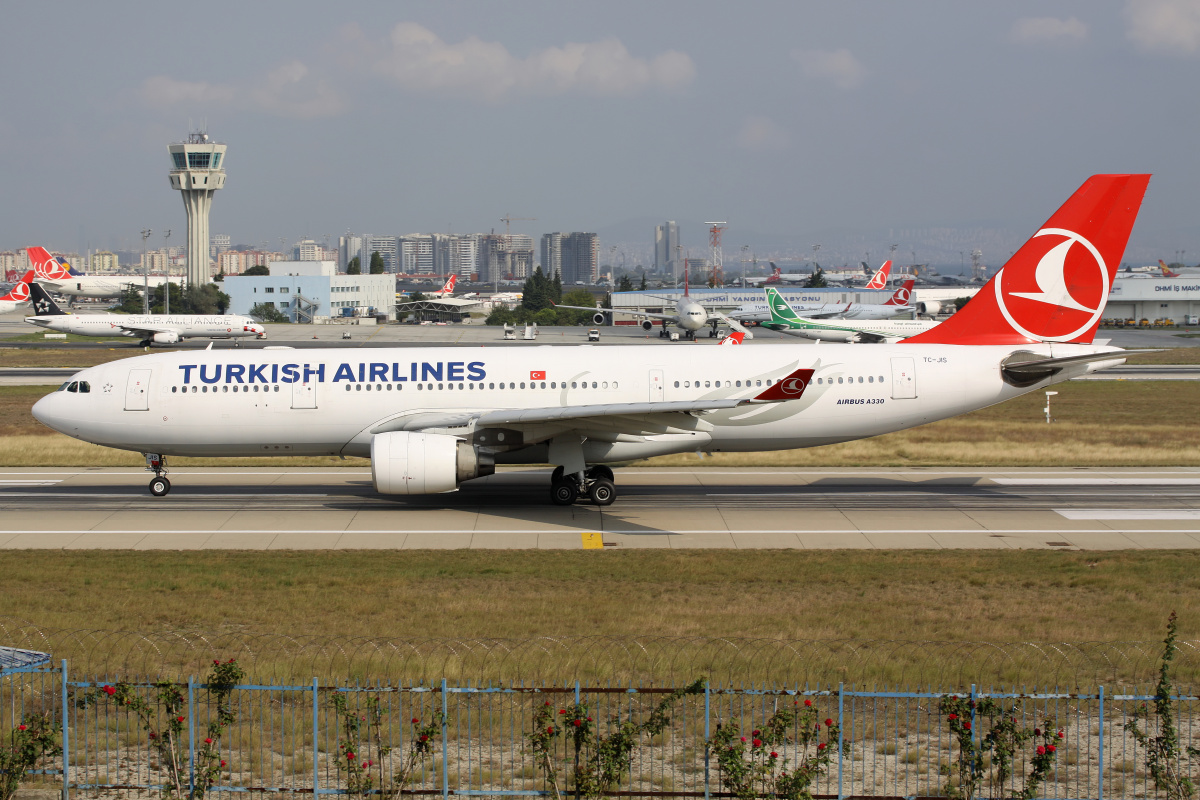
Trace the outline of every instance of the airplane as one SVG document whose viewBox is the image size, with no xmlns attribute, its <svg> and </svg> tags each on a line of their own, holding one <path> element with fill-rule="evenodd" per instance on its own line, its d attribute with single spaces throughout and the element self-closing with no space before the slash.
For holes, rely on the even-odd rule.
<svg viewBox="0 0 1200 800">
<path fill-rule="evenodd" d="M 745 333 L 740 331 L 731 331 L 716 343 L 721 346 L 740 345 L 742 344 L 745 337 Z"/>
<path fill-rule="evenodd" d="M 7 313 L 27 304 L 30 298 L 30 285 L 34 277 L 34 273 L 31 269 L 7 294 L 0 298 L 0 313 Z"/>
<path fill-rule="evenodd" d="M 888 280 L 892 265 L 892 261 L 889 259 L 884 262 L 879 269 L 865 285 L 864 288 L 869 289 L 886 289 Z"/>
<path fill-rule="evenodd" d="M 1161 258 L 1158 262 L 1161 270 L 1161 277 L 1168 278 L 1181 277 L 1178 272 L 1171 271 Z"/>
<path fill-rule="evenodd" d="M 851 322 L 843 320 L 822 320 L 800 317 L 775 288 L 767 287 L 766 292 L 772 319 L 762 326 L 787 334 L 822 341 L 851 342 L 894 342 L 931 329 L 940 323 L 924 320 L 883 320 L 860 322 Z"/>
<path fill-rule="evenodd" d="M 441 290 L 430 294 L 431 297 L 441 298 L 453 296 L 454 287 L 458 276 L 452 273 L 448 278 Z"/>
<path fill-rule="evenodd" d="M 87 336 L 114 336 L 141 337 L 140 346 L 148 347 L 152 344 L 174 344 L 188 338 L 231 339 L 254 337 L 260 339 L 267 338 L 264 326 L 248 317 L 233 315 L 136 315 L 114 314 L 74 314 L 63 311 L 38 283 L 33 283 L 30 289 L 33 309 L 38 315 L 26 317 L 25 322 L 44 328 L 61 332 Z"/>
<path fill-rule="evenodd" d="M 715 339 L 718 325 L 722 323 L 729 325 L 732 329 L 743 333 L 748 338 L 753 338 L 753 334 L 746 330 L 739 322 L 720 312 L 708 310 L 701 304 L 690 298 L 688 283 L 688 271 L 685 267 L 683 296 L 677 300 L 675 314 L 664 314 L 618 309 L 601 309 L 554 304 L 556 308 L 562 308 L 595 312 L 592 319 L 593 323 L 599 325 L 604 323 L 608 314 L 625 314 L 641 319 L 641 327 L 647 332 L 653 330 L 655 320 L 661 323 L 659 337 L 668 337 L 667 327 L 670 323 L 684 330 L 686 339 L 694 340 L 697 331 L 707 326 L 710 328 L 709 337 Z"/>
<path fill-rule="evenodd" d="M 61 257 L 54 257 L 42 246 L 27 247 L 28 257 L 32 263 L 38 282 L 52 292 L 69 297 L 73 300 L 77 298 L 108 299 L 120 297 L 129 286 L 143 290 L 146 281 L 139 276 L 89 276 L 78 273 Z M 152 289 L 162 285 L 168 280 L 165 276 L 149 276 L 148 283 Z M 180 284 L 181 278 L 171 278 L 171 283 Z"/>
<path fill-rule="evenodd" d="M 610 505 L 617 494 L 609 464 L 671 453 L 762 451 L 814 447 L 889 433 L 980 409 L 1124 362 L 1131 352 L 1093 340 L 1150 178 L 1146 173 L 1091 176 L 1010 259 L 967 306 L 934 328 L 893 344 L 799 346 L 793 343 L 711 348 L 557 346 L 527 349 L 458 347 L 335 350 L 182 351 L 137 356 L 84 369 L 33 406 L 32 413 L 44 425 L 76 439 L 144 454 L 156 497 L 169 493 L 167 458 L 174 456 L 342 455 L 370 458 L 375 492 L 402 496 L 451 492 L 467 481 L 493 474 L 497 463 L 556 465 L 550 480 L 551 502 L 567 507 L 584 495 L 597 505 Z"/>
<path fill-rule="evenodd" d="M 885 319 L 904 313 L 913 311 L 914 307 L 909 304 L 915 279 L 909 279 L 902 284 L 885 303 L 879 304 L 849 303 L 803 304 L 791 306 L 794 312 L 810 319 L 836 318 L 841 319 Z M 773 311 L 770 302 L 744 304 L 728 315 L 741 322 L 758 322 L 763 323 L 773 320 Z"/>
</svg>

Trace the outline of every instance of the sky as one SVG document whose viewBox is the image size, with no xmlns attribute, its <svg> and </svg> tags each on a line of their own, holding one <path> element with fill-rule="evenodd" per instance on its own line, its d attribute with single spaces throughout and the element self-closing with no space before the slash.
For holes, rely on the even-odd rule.
<svg viewBox="0 0 1200 800">
<path fill-rule="evenodd" d="M 853 230 L 864 248 L 891 238 L 903 252 L 931 229 L 999 230 L 1027 237 L 1092 173 L 1154 172 L 1130 249 L 1146 256 L 1200 261 L 1198 134 L 1200 130 L 1200 0 L 961 3 L 925 0 L 897 2 L 659 2 L 648 0 L 589 2 L 220 2 L 202 4 L 45 2 L 5 4 L 0 75 L 0 250 L 40 243 L 56 250 L 138 248 L 140 230 L 174 230 L 171 245 L 184 240 L 183 202 L 169 186 L 167 145 L 200 128 L 228 146 L 226 186 L 214 198 L 210 229 L 239 243 L 271 245 L 345 233 L 480 232 L 503 229 L 502 216 L 537 218 L 513 223 L 512 232 L 599 231 L 611 241 L 642 237 L 649 250 L 655 220 L 680 220 L 684 245 L 703 250 L 702 220 L 727 220 L 726 263 L 742 243 L 800 242 Z"/>
</svg>

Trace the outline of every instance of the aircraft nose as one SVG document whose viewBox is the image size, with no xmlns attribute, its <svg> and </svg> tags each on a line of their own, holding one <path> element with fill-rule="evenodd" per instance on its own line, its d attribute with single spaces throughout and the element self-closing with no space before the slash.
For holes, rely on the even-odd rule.
<svg viewBox="0 0 1200 800">
<path fill-rule="evenodd" d="M 62 393 L 57 391 L 38 400 L 32 407 L 32 415 L 41 423 L 59 432 L 72 435 L 74 427 L 72 416 L 67 411 Z"/>
</svg>

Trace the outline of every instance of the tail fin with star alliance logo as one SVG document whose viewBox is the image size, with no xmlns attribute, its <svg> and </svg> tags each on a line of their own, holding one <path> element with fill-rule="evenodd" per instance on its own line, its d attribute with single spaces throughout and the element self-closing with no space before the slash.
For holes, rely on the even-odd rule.
<svg viewBox="0 0 1200 800">
<path fill-rule="evenodd" d="M 1092 342 L 1151 175 L 1143 174 L 1116 175 L 1096 175 L 1088 179 L 1045 224 L 964 307 L 940 325 L 902 341 L 909 343 L 1003 345 L 1048 342 L 1087 344 Z"/>
<path fill-rule="evenodd" d="M 30 292 L 31 308 L 35 316 L 53 316 L 66 315 L 68 312 L 63 311 L 40 284 L 35 282 L 30 285 Z"/>
</svg>

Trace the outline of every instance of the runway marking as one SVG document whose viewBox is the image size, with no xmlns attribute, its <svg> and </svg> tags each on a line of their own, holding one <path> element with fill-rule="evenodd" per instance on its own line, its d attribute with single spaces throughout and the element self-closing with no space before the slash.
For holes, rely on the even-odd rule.
<svg viewBox="0 0 1200 800">
<path fill-rule="evenodd" d="M 1200 485 L 1200 478 L 1140 478 L 1080 477 L 1078 478 L 989 478 L 995 483 L 1003 485 L 1044 485 L 1048 486 L 1067 485 L 1094 485 L 1098 486 L 1109 485 Z"/>
<path fill-rule="evenodd" d="M 0 480 L 0 486 L 14 485 L 15 486 L 49 486 L 61 483 L 61 479 L 52 479 L 48 480 Z"/>
<path fill-rule="evenodd" d="M 583 549 L 604 549 L 603 538 L 601 532 L 591 531 L 586 531 L 581 534 Z"/>
<path fill-rule="evenodd" d="M 1078 520 L 1200 520 L 1200 509 L 1055 509 L 1055 512 L 1067 519 Z"/>
<path fill-rule="evenodd" d="M 92 493 L 59 491 L 55 492 L 36 492 L 6 491 L 0 490 L 0 499 L 7 497 L 41 497 L 117 499 L 136 500 L 140 499 L 149 500 L 148 496 L 140 494 L 134 495 L 111 493 Z M 324 498 L 332 496 L 325 493 L 203 493 L 187 492 L 176 497 L 214 499 L 238 499 L 309 498 Z M 169 503 L 170 500 L 159 500 L 163 503 Z"/>
<path fill-rule="evenodd" d="M 817 534 L 864 535 L 887 534 L 980 534 L 992 536 L 1045 534 L 1064 535 L 1110 533 L 1200 534 L 1200 528 L 1142 529 L 1106 528 L 1064 530 L 1060 528 L 1026 529 L 993 529 L 981 528 L 959 529 L 857 529 L 713 529 L 709 530 L 689 529 L 678 530 L 612 529 L 603 531 L 601 535 L 701 535 L 724 534 L 728 535 Z M 272 535 L 311 534 L 379 534 L 398 535 L 396 529 L 298 529 L 276 530 L 260 528 L 256 529 L 161 529 L 150 533 L 143 529 L 0 529 L 0 534 L 10 535 L 33 534 L 93 534 L 140 533 L 150 536 L 212 534 L 268 534 Z M 537 529 L 405 529 L 404 534 L 527 534 L 572 533 L 578 529 L 549 527 Z"/>
</svg>

